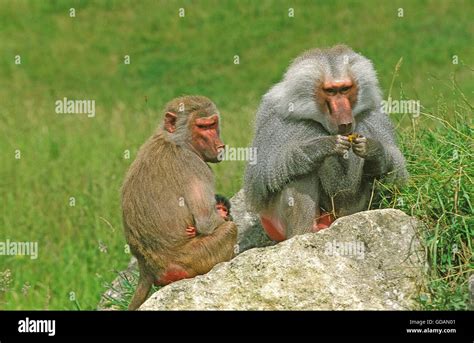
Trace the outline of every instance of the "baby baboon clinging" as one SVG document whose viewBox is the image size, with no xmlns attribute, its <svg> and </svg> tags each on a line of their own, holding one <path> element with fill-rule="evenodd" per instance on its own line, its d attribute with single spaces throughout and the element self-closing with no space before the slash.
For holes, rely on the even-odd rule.
<svg viewBox="0 0 474 343">
<path fill-rule="evenodd" d="M 122 202 L 124 229 L 126 238 L 133 254 L 137 257 L 140 275 L 136 291 L 128 309 L 136 309 L 144 302 L 153 283 L 160 285 L 206 273 L 216 264 L 231 259 L 236 242 L 237 232 L 235 224 L 222 218 L 216 210 L 216 206 L 213 174 L 206 162 L 218 162 L 218 152 L 225 147 L 219 137 L 219 114 L 217 108 L 209 99 L 199 96 L 187 96 L 172 100 L 166 107 L 164 123 L 140 149 L 126 176 L 122 189 Z"/>
<path fill-rule="evenodd" d="M 336 216 L 343 216 L 367 209 L 374 179 L 385 177 L 395 182 L 405 181 L 407 174 L 404 158 L 396 145 L 393 128 L 387 114 L 381 110 L 381 93 L 373 66 L 369 60 L 345 46 L 336 46 L 325 50 L 315 49 L 302 54 L 291 64 L 282 81 L 271 88 L 263 98 L 257 113 L 253 147 L 257 148 L 257 165 L 248 164 L 245 177 L 245 187 L 246 199 L 252 209 L 259 212 L 262 224 L 270 238 L 280 241 L 298 234 L 319 230 L 329 226 Z"/>
<path fill-rule="evenodd" d="M 215 195 L 216 203 L 216 209 L 219 214 L 223 218 L 226 220 L 233 220 L 232 216 L 230 212 L 231 206 L 231 204 L 228 198 L 222 195 L 218 194 Z"/>
<path fill-rule="evenodd" d="M 233 219 L 230 213 L 231 204 L 230 203 L 229 199 L 222 195 L 216 193 L 215 197 L 216 203 L 215 207 L 217 212 L 224 220 L 229 221 L 233 221 Z M 186 231 L 189 237 L 193 237 L 197 235 L 196 228 L 191 226 L 186 229 Z"/>
</svg>

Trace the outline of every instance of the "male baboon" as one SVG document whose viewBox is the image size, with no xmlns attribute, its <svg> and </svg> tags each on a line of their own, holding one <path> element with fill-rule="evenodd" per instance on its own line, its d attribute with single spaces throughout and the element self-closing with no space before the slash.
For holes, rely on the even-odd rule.
<svg viewBox="0 0 474 343">
<path fill-rule="evenodd" d="M 407 178 L 404 158 L 396 145 L 393 128 L 387 114 L 381 110 L 381 93 L 373 66 L 369 60 L 345 46 L 336 46 L 325 50 L 316 49 L 308 51 L 294 60 L 281 81 L 270 89 L 263 98 L 256 116 L 256 127 L 253 147 L 257 148 L 257 165 L 248 164 L 245 177 L 245 187 L 246 199 L 252 209 L 260 213 L 262 224 L 271 239 L 280 241 L 300 233 L 317 231 L 330 225 L 335 216 L 343 216 L 367 209 L 374 179 L 386 177 L 397 183 Z"/>
<path fill-rule="evenodd" d="M 218 162 L 218 153 L 224 146 L 219 136 L 219 114 L 217 108 L 209 99 L 199 96 L 188 96 L 175 99 L 166 105 L 164 123 L 140 149 L 126 176 L 122 190 L 122 202 L 124 229 L 126 238 L 133 254 L 137 257 L 140 275 L 136 291 L 128 309 L 136 309 L 144 302 L 153 283 L 164 285 L 183 278 L 187 278 L 206 273 L 216 264 L 232 258 L 237 233 L 235 224 L 222 218 L 216 210 L 213 174 L 206 162 Z"/>
</svg>

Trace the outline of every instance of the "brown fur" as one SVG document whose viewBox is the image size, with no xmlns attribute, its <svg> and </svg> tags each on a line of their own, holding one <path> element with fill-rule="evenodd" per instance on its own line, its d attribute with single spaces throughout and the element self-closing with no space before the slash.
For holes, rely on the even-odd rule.
<svg viewBox="0 0 474 343">
<path fill-rule="evenodd" d="M 125 235 L 132 252 L 138 259 L 140 274 L 139 285 L 128 309 L 137 309 L 146 298 L 152 283 L 156 281 L 170 265 L 176 265 L 184 269 L 191 277 L 208 272 L 217 263 L 231 259 L 233 255 L 233 248 L 236 242 L 236 225 L 232 222 L 227 222 L 218 215 L 215 209 L 214 186 L 213 174 L 209 167 L 189 146 L 189 138 L 190 134 L 186 135 L 182 125 L 189 131 L 193 118 L 202 114 L 183 111 L 176 113 L 178 117 L 176 131 L 172 134 L 161 128 L 142 146 L 125 179 L 122 190 L 122 204 Z M 192 239 L 187 236 L 185 231 L 188 226 L 194 226 L 199 234 Z M 192 112 L 200 111 L 196 103 L 201 97 L 191 97 L 193 105 Z M 178 99 L 168 105 L 168 110 L 180 100 L 189 105 L 189 99 L 185 98 Z M 214 110 L 215 106 L 206 109 L 208 113 Z M 185 106 L 188 111 L 191 106 Z M 211 101 L 202 97 L 204 101 Z"/>
</svg>

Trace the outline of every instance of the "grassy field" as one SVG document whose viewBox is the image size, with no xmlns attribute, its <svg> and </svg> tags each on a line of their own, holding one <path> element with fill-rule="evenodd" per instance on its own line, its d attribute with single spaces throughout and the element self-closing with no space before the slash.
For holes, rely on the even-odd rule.
<svg viewBox="0 0 474 343">
<path fill-rule="evenodd" d="M 248 146 L 252 136 L 254 114 L 261 97 L 271 85 L 279 80 L 291 59 L 308 48 L 345 43 L 369 57 L 375 64 L 385 96 L 419 100 L 423 107 L 420 118 L 393 114 L 412 177 L 408 186 L 397 195 L 404 200 L 388 200 L 385 206 L 396 206 L 428 223 L 424 238 L 431 267 L 426 288 L 420 302 L 428 309 L 466 309 L 468 298 L 467 276 L 472 272 L 473 219 L 472 212 L 473 178 L 473 67 L 474 5 L 472 1 L 272 1 L 0 1 L 0 241 L 36 241 L 39 246 L 39 257 L 34 260 L 26 256 L 0 256 L 0 309 L 94 309 L 106 283 L 116 276 L 116 270 L 124 269 L 130 257 L 124 250 L 119 193 L 124 174 L 140 146 L 160 122 L 162 108 L 169 99 L 184 94 L 203 94 L 214 100 L 221 110 L 223 119 L 222 137 L 231 146 Z M 244 162 L 224 162 L 214 168 L 218 192 L 231 195 L 241 187 Z M 96 116 L 55 114 L 55 100 L 64 99 L 93 99 L 96 103 Z M 403 61 L 396 76 L 394 67 L 402 56 Z M 185 18 L 178 17 L 179 8 L 185 8 Z M 131 150 L 131 159 L 124 158 L 124 150 Z M 288 17 L 289 7 L 294 8 L 295 17 Z M 124 64 L 124 55 L 129 55 L 131 64 Z M 76 9 L 75 17 L 70 17 L 70 7 Z M 15 64 L 16 55 L 21 56 L 21 64 Z M 236 54 L 241 63 L 234 64 Z M 72 196 L 76 206 L 70 206 Z M 22 158 L 15 158 L 19 150 Z"/>
</svg>

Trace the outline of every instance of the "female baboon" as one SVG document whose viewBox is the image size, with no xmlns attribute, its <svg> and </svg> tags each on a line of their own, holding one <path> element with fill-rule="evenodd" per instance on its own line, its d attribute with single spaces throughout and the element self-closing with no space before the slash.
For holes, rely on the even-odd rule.
<svg viewBox="0 0 474 343">
<path fill-rule="evenodd" d="M 200 96 L 187 96 L 172 100 L 166 107 L 164 123 L 140 149 L 128 172 L 122 188 L 122 204 L 125 235 L 133 254 L 137 257 L 140 275 L 136 291 L 128 309 L 136 309 L 144 302 L 153 283 L 163 285 L 182 279 L 206 273 L 216 264 L 232 258 L 237 235 L 236 225 L 232 222 L 224 220 L 216 211 L 216 206 L 213 174 L 206 162 L 218 162 L 218 154 L 224 146 L 219 136 L 219 114 L 215 105 L 207 98 Z"/>
</svg>

